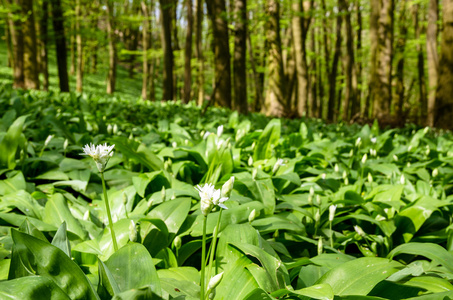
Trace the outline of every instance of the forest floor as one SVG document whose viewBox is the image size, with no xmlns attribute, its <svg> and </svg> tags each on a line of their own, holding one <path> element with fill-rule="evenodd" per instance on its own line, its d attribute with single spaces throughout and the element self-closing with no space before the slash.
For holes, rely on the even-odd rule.
<svg viewBox="0 0 453 300">
<path fill-rule="evenodd" d="M 142 79 L 139 73 L 135 73 L 134 79 L 129 77 L 129 72 L 120 63 L 117 67 L 117 74 L 116 89 L 114 97 L 136 99 L 141 96 Z M 108 57 L 100 55 L 99 58 L 99 66 L 96 73 L 85 72 L 83 80 L 83 92 L 89 94 L 106 95 L 107 61 Z M 8 61 L 7 54 L 7 47 L 4 40 L 0 40 L 0 84 L 8 85 L 12 84 L 12 69 L 7 66 Z M 59 89 L 58 75 L 56 61 L 55 48 L 51 47 L 49 50 L 49 77 L 50 85 L 49 90 L 58 91 Z M 69 74 L 70 82 L 70 90 L 75 92 L 76 80 L 76 76 Z M 70 57 L 68 57 L 68 72 L 70 67 Z M 40 74 L 40 82 L 42 88 L 42 82 L 43 78 Z"/>
</svg>

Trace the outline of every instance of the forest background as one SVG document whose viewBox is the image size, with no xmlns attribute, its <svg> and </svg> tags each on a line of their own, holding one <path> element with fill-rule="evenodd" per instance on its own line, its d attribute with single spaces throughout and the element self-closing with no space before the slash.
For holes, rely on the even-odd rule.
<svg viewBox="0 0 453 300">
<path fill-rule="evenodd" d="M 260 112 L 274 116 L 321 118 L 330 122 L 364 122 L 377 118 L 383 125 L 399 126 L 407 122 L 453 129 L 453 0 L 326 0 L 314 1 L 264 0 L 163 0 L 155 1 L 75 0 L 0 0 L 2 51 L 7 53 L 6 64 L 10 74 L 2 74 L 2 82 L 10 80 L 14 88 L 72 91 L 83 92 L 86 85 L 94 84 L 108 94 L 116 94 L 118 81 L 135 82 L 128 87 L 137 91 L 135 96 L 150 100 L 195 100 L 198 104 L 223 106 L 243 113 Z M 90 74 L 106 74 L 97 82 L 86 82 Z"/>
</svg>

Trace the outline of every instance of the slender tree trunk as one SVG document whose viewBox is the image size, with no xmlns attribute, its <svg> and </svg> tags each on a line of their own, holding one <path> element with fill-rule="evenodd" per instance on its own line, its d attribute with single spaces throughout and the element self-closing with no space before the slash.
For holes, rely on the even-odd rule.
<svg viewBox="0 0 453 300">
<path fill-rule="evenodd" d="M 428 25 L 426 35 L 427 60 L 428 70 L 428 94 L 427 121 L 427 126 L 434 126 L 435 98 L 436 100 L 436 90 L 438 78 L 438 64 L 437 41 L 437 31 L 438 9 L 438 0 L 429 0 L 428 17 Z"/>
<path fill-rule="evenodd" d="M 406 0 L 401 0 L 400 4 L 400 8 L 399 29 L 400 27 L 399 37 L 397 41 L 396 49 L 397 61 L 397 67 L 396 78 L 397 80 L 396 85 L 397 101 L 395 109 L 395 114 L 400 121 L 404 117 L 403 107 L 405 99 L 404 71 L 405 59 L 405 51 L 407 35 L 406 13 L 407 7 Z"/>
<path fill-rule="evenodd" d="M 214 103 L 223 107 L 231 108 L 231 71 L 230 62 L 229 39 L 228 24 L 225 0 L 213 0 L 207 2 L 209 12 L 211 20 L 213 33 L 214 53 L 215 80 L 214 95 Z"/>
<path fill-rule="evenodd" d="M 257 70 L 254 54 L 252 46 L 251 41 L 250 35 L 247 35 L 247 47 L 249 51 L 249 59 L 253 75 L 254 83 L 254 94 L 255 100 L 253 106 L 253 110 L 258 112 L 261 108 L 263 104 L 263 87 L 261 81 L 260 75 Z"/>
<path fill-rule="evenodd" d="M 152 76 L 148 76 L 149 80 L 149 84 L 148 82 L 149 88 L 149 94 L 148 99 L 151 101 L 155 101 L 155 88 L 154 77 Z M 153 58 L 150 60 L 149 67 L 149 72 L 150 74 L 154 74 L 155 70 L 156 60 L 157 59 Z"/>
<path fill-rule="evenodd" d="M 366 110 L 362 109 L 361 104 L 362 93 L 361 91 L 362 81 L 362 21 L 361 4 L 361 0 L 357 0 L 355 8 L 356 10 L 357 26 L 356 35 L 357 39 L 356 50 L 356 56 L 357 58 L 355 79 L 356 77 L 357 86 L 356 102 L 352 104 L 351 111 L 351 116 L 354 118 L 361 116 L 363 117 L 364 113 Z M 365 102 L 364 108 L 369 108 L 369 103 L 368 106 Z"/>
<path fill-rule="evenodd" d="M 355 76 L 355 67 L 353 37 L 352 27 L 351 20 L 351 13 L 349 10 L 349 4 L 347 0 L 339 0 L 340 10 L 344 13 L 344 17 L 346 36 L 346 50 L 347 54 L 345 56 L 345 72 L 346 70 L 345 79 L 346 83 L 345 88 L 345 95 L 343 103 L 342 112 L 342 119 L 346 121 L 350 120 L 350 115 L 349 113 L 352 106 L 357 104 L 356 98 L 357 96 L 357 80 Z"/>
<path fill-rule="evenodd" d="M 34 19 L 33 4 L 33 0 L 22 0 L 22 7 L 23 15 L 26 16 L 26 20 L 23 22 L 22 26 L 24 41 L 24 80 L 25 88 L 30 89 L 39 89 L 39 69 L 37 61 L 37 46 L 36 29 Z"/>
<path fill-rule="evenodd" d="M 76 0 L 75 14 L 76 22 L 76 39 L 77 55 L 76 78 L 76 91 L 78 92 L 82 92 L 83 90 L 83 46 L 82 42 L 81 23 L 81 17 L 82 19 L 81 10 L 81 0 Z"/>
<path fill-rule="evenodd" d="M 235 99 L 234 104 L 234 108 L 241 113 L 248 114 L 247 92 L 246 58 L 247 23 L 247 0 L 236 0 L 234 5 L 235 17 L 235 34 L 234 45 L 235 43 L 234 52 L 234 95 Z"/>
<path fill-rule="evenodd" d="M 317 57 L 313 57 L 311 60 L 309 70 L 311 70 L 309 76 L 309 117 L 314 118 L 319 117 L 318 112 L 318 107 L 317 102 L 318 98 L 317 87 L 317 80 L 318 66 Z M 316 28 L 311 29 L 310 50 L 313 53 L 317 53 L 316 42 Z"/>
<path fill-rule="evenodd" d="M 70 40 L 70 70 L 69 72 L 71 76 L 75 74 L 76 64 L 76 39 L 76 22 L 74 19 L 71 25 Z"/>
<path fill-rule="evenodd" d="M 196 0 L 196 27 L 195 32 L 196 36 L 195 47 L 197 62 L 197 91 L 198 89 L 197 98 L 197 104 L 202 105 L 204 101 L 204 61 L 202 45 L 202 33 L 203 11 L 203 0 Z"/>
<path fill-rule="evenodd" d="M 48 0 L 43 0 L 42 6 L 42 10 L 39 23 L 40 35 L 40 68 L 43 75 L 43 89 L 47 91 L 49 87 L 49 82 L 48 61 L 48 49 L 47 45 L 48 41 L 48 15 L 49 17 L 48 8 L 48 4 L 49 4 Z"/>
<path fill-rule="evenodd" d="M 12 68 L 14 63 L 13 60 L 14 59 L 13 54 L 13 49 L 11 43 L 11 33 L 10 29 L 11 23 L 9 13 L 6 17 L 5 24 L 5 40 L 7 48 L 7 55 L 8 59 L 7 63 L 7 67 Z M 4 0 L 2 0 L 2 3 L 5 7 L 6 5 Z"/>
<path fill-rule="evenodd" d="M 269 50 L 268 53 L 268 66 L 269 70 L 268 81 L 268 86 L 265 101 L 261 111 L 267 115 L 271 115 L 279 117 L 286 115 L 285 106 L 285 98 L 284 75 L 282 55 L 280 32 L 280 15 L 279 0 L 267 0 L 265 4 L 265 9 L 268 20 L 266 24 L 266 38 Z"/>
<path fill-rule="evenodd" d="M 341 50 L 342 36 L 341 32 L 342 22 L 342 16 L 338 14 L 336 22 L 336 38 L 334 51 L 331 68 L 331 71 L 328 78 L 329 82 L 329 91 L 328 114 L 327 119 L 330 121 L 335 121 L 338 113 L 339 113 L 336 108 L 336 97 L 337 81 L 338 65 L 341 54 Z"/>
<path fill-rule="evenodd" d="M 370 20 L 376 18 L 372 22 L 371 26 L 373 30 L 377 30 L 377 43 L 373 49 L 372 57 L 376 60 L 371 65 L 372 81 L 370 82 L 371 92 L 371 98 L 373 105 L 373 116 L 378 119 L 382 119 L 388 116 L 390 112 L 390 105 L 392 97 L 391 88 L 392 63 L 393 57 L 393 13 L 394 9 L 393 0 L 372 0 L 371 5 L 371 11 L 372 9 Z"/>
<path fill-rule="evenodd" d="M 453 129 L 453 49 L 453 0 L 443 0 L 443 28 L 440 49 L 439 74 L 436 96 L 436 105 L 435 126 L 443 128 Z"/>
<path fill-rule="evenodd" d="M 69 85 L 67 65 L 67 60 L 66 41 L 63 21 L 64 19 L 61 6 L 61 0 L 51 0 L 52 10 L 53 27 L 55 32 L 55 39 L 56 47 L 57 61 L 59 80 L 59 86 L 61 92 L 69 92 Z"/>
<path fill-rule="evenodd" d="M 108 17 L 107 27 L 109 51 L 109 68 L 107 82 L 107 86 L 106 90 L 107 94 L 112 94 L 115 92 L 116 80 L 116 72 L 117 56 L 115 42 L 116 42 L 114 22 L 114 4 L 113 0 L 107 0 L 107 19 Z"/>
<path fill-rule="evenodd" d="M 419 93 L 419 104 L 417 107 L 418 111 L 417 115 L 419 116 L 419 122 L 425 122 L 427 117 L 427 101 L 426 92 L 425 77 L 424 56 L 422 48 L 419 44 L 416 45 L 417 57 L 417 69 Z M 420 39 L 421 33 L 423 31 L 420 25 L 419 18 L 419 4 L 415 3 L 412 7 L 413 9 L 412 14 L 413 12 L 415 39 L 418 40 Z"/>
<path fill-rule="evenodd" d="M 308 89 L 308 70 L 306 57 L 306 53 L 305 36 L 306 36 L 304 24 L 302 16 L 303 10 L 302 0 L 298 0 L 292 3 L 292 9 L 295 14 L 291 19 L 291 26 L 293 35 L 294 47 L 295 51 L 294 55 L 296 68 L 297 88 L 297 115 L 301 117 L 307 115 Z"/>
<path fill-rule="evenodd" d="M 187 23 L 185 47 L 185 57 L 184 80 L 184 102 L 187 103 L 190 101 L 191 97 L 192 74 L 191 70 L 192 48 L 193 23 L 192 0 L 185 0 L 187 9 Z"/>
<path fill-rule="evenodd" d="M 173 80 L 173 67 L 174 63 L 172 43 L 172 38 L 171 21 L 172 23 L 171 12 L 172 0 L 160 0 L 161 17 L 162 29 L 162 41 L 164 56 L 163 84 L 163 100 L 173 100 L 174 85 Z"/>
<path fill-rule="evenodd" d="M 12 9 L 12 11 L 8 13 L 9 29 L 10 29 L 11 41 L 13 52 L 13 88 L 25 88 L 24 75 L 24 46 L 23 33 L 21 27 L 22 27 L 20 19 L 16 18 L 15 19 L 15 15 L 20 14 L 20 8 L 19 4 L 17 0 L 13 2 L 10 0 L 6 0 Z M 13 5 L 14 3 L 15 7 Z"/>
<path fill-rule="evenodd" d="M 142 79 L 142 87 L 141 96 L 144 100 L 148 99 L 147 94 L 148 96 L 148 89 L 147 91 L 148 83 L 148 78 L 149 74 L 148 65 L 148 39 L 149 17 L 148 10 L 147 6 L 146 1 L 141 1 L 141 5 L 143 17 L 142 36 L 142 40 L 143 54 L 142 58 L 143 62 Z"/>
</svg>

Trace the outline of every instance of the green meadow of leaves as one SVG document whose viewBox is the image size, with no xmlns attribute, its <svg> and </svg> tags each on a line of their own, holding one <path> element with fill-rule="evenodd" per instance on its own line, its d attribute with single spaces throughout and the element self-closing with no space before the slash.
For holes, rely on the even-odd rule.
<svg viewBox="0 0 453 300">
<path fill-rule="evenodd" d="M 210 108 L 204 116 L 201 109 L 191 104 L 133 101 L 84 95 L 16 91 L 3 87 L 0 94 L 0 299 L 199 299 L 202 218 L 196 184 L 211 182 L 219 189 L 231 176 L 235 176 L 234 189 L 223 213 L 213 268 L 215 274 L 225 272 L 212 297 L 218 299 L 453 299 L 453 230 L 452 224 L 453 141 L 451 135 L 426 128 L 407 127 L 400 129 L 382 130 L 376 124 L 369 126 L 326 124 L 316 120 L 269 119 L 261 115 L 242 116 L 222 109 Z M 114 253 L 103 198 L 101 179 L 93 159 L 81 155 L 83 146 L 90 143 L 116 144 L 105 173 L 115 230 L 120 250 Z M 207 218 L 208 245 L 220 213 L 214 210 Z"/>
</svg>

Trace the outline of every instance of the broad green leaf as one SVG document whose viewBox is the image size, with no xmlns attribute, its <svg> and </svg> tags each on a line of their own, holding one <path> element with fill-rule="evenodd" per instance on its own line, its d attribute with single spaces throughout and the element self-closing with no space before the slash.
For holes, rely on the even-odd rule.
<svg viewBox="0 0 453 300">
<path fill-rule="evenodd" d="M 54 282 L 48 278 L 41 276 L 28 276 L 6 281 L 0 281 L 0 299 L 21 300 L 27 299 L 42 300 L 70 300 L 71 298 Z"/>
<path fill-rule="evenodd" d="M 33 272 L 38 275 L 48 278 L 58 285 L 71 299 L 99 299 L 91 283 L 79 267 L 62 251 L 58 248 L 50 244 L 31 236 L 12 229 L 11 234 L 16 247 L 20 247 L 18 253 L 23 262 L 30 261 L 29 267 L 31 267 Z"/>
<path fill-rule="evenodd" d="M 71 248 L 69 240 L 67 234 L 67 226 L 65 221 L 64 221 L 59 228 L 56 233 L 52 241 L 52 244 L 60 249 L 70 257 L 71 257 Z"/>
<path fill-rule="evenodd" d="M 261 134 L 257 142 L 253 156 L 254 161 L 262 160 L 271 158 L 275 147 L 276 147 L 280 138 L 281 126 L 281 121 L 278 119 L 273 119 L 268 123 L 266 127 Z"/>
<path fill-rule="evenodd" d="M 40 219 L 42 218 L 43 210 L 44 210 L 42 206 L 27 192 L 23 190 L 18 191 L 14 192 L 2 197 L 0 200 L 0 210 L 5 211 L 3 212 L 8 212 L 16 208 L 21 211 L 24 215 L 29 216 L 33 218 Z"/>
<path fill-rule="evenodd" d="M 164 202 L 151 210 L 147 216 L 152 219 L 160 219 L 164 221 L 170 233 L 176 234 L 187 217 L 191 206 L 191 198 L 176 198 L 176 199 Z"/>
<path fill-rule="evenodd" d="M 137 289 L 146 286 L 150 286 L 153 292 L 161 296 L 161 287 L 159 279 L 150 254 L 143 245 L 135 243 L 129 243 L 110 256 L 110 257 L 105 263 L 118 285 L 119 290 L 123 292 L 132 289 Z"/>
<path fill-rule="evenodd" d="M 317 284 L 329 284 L 332 288 L 335 295 L 367 295 L 377 284 L 397 271 L 403 266 L 398 262 L 383 258 L 371 257 L 363 257 L 345 263 L 338 266 L 329 271 L 318 280 Z"/>
<path fill-rule="evenodd" d="M 99 280 L 98 284 L 97 291 L 101 298 L 110 298 L 115 295 L 119 294 L 121 292 L 115 279 L 113 275 L 105 264 L 106 263 L 102 262 L 98 257 L 98 268 Z"/>
<path fill-rule="evenodd" d="M 447 268 L 449 272 L 453 273 L 453 255 L 440 245 L 429 243 L 413 243 L 409 243 L 400 245 L 391 251 L 387 256 L 392 259 L 394 257 L 400 254 L 410 254 L 414 255 L 423 256 L 430 259 L 435 262 L 442 265 Z"/>
<path fill-rule="evenodd" d="M 0 211 L 0 219 L 8 224 L 14 225 L 14 226 L 18 227 L 26 220 L 27 220 L 32 224 L 39 230 L 43 232 L 56 231 L 58 227 L 46 223 L 38 219 L 26 216 L 13 213 L 1 213 Z"/>
<path fill-rule="evenodd" d="M 273 297 L 269 295 L 270 294 L 261 288 L 256 288 L 248 294 L 246 296 L 244 299 L 245 300 L 270 300 L 277 299 Z"/>
<path fill-rule="evenodd" d="M 43 220 L 44 221 L 55 226 L 60 226 L 63 222 L 67 222 L 67 230 L 75 235 L 79 238 L 84 240 L 87 236 L 87 232 L 83 229 L 79 222 L 72 214 L 69 208 L 66 200 L 62 194 L 53 194 L 48 200 L 46 204 L 45 209 Z"/>
<path fill-rule="evenodd" d="M 16 165 L 15 156 L 16 156 L 17 148 L 19 145 L 20 136 L 21 136 L 25 120 L 29 115 L 24 115 L 17 118 L 14 122 L 8 129 L 7 133 L 0 142 L 0 167 L 6 167 L 9 169 L 14 169 Z"/>
<path fill-rule="evenodd" d="M 162 287 L 163 290 L 173 297 L 186 296 L 186 299 L 199 299 L 200 287 L 198 284 L 200 280 L 200 274 L 195 268 L 191 267 L 177 267 L 179 268 L 160 269 L 158 272 Z"/>
<path fill-rule="evenodd" d="M 14 193 L 21 190 L 25 190 L 26 188 L 26 182 L 24 176 L 22 172 L 16 172 L 18 173 L 11 177 L 4 180 L 0 181 L 0 195 L 7 195 L 11 193 Z"/>
</svg>

